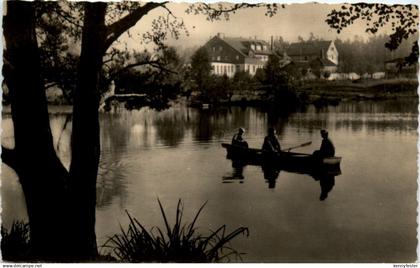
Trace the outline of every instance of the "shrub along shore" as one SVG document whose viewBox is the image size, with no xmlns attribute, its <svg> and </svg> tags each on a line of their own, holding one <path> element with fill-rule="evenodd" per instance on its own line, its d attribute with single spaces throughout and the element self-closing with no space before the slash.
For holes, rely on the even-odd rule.
<svg viewBox="0 0 420 268">
<path fill-rule="evenodd" d="M 199 96 L 195 97 L 191 97 L 191 105 L 199 107 L 203 104 L 224 105 L 234 105 L 257 106 L 280 101 L 282 103 L 290 102 L 303 105 L 312 104 L 317 106 L 336 105 L 342 101 L 380 100 L 408 98 L 418 98 L 418 80 L 401 80 L 397 79 L 389 80 L 369 80 L 347 81 L 325 81 L 325 80 L 305 82 L 297 85 L 292 89 L 286 89 L 289 94 L 286 94 L 286 99 L 281 100 L 275 96 L 277 92 L 267 92 L 266 88 L 261 87 L 253 89 L 239 90 L 232 91 L 230 98 L 221 98 L 209 100 L 202 100 Z M 281 91 L 285 89 L 278 90 Z"/>
</svg>

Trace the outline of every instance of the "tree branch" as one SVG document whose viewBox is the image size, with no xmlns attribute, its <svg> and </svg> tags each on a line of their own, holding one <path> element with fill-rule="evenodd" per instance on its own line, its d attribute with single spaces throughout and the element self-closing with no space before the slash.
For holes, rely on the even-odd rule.
<svg viewBox="0 0 420 268">
<path fill-rule="evenodd" d="M 17 158 L 16 153 L 14 149 L 10 149 L 3 146 L 1 146 L 1 156 L 2 162 L 10 167 L 16 171 L 17 167 Z"/>
<path fill-rule="evenodd" d="M 134 67 L 146 65 L 149 65 L 164 72 L 175 74 L 178 74 L 178 72 L 174 71 L 163 66 L 162 62 L 161 62 L 158 60 L 153 60 L 149 61 L 146 61 L 138 62 L 126 65 L 114 73 L 110 74 L 108 78 L 106 80 L 107 83 L 110 82 L 115 79 L 115 77 L 122 73 L 123 72 Z"/>
<path fill-rule="evenodd" d="M 150 11 L 158 7 L 164 6 L 168 2 L 156 3 L 152 2 L 148 2 L 143 6 L 137 8 L 124 17 L 108 26 L 107 27 L 107 33 L 105 44 L 105 50 L 126 31 L 130 28 L 134 26 L 138 21 Z"/>
<path fill-rule="evenodd" d="M 45 90 L 46 90 L 52 87 L 57 86 L 58 86 L 58 83 L 56 82 L 46 82 L 44 86 Z"/>
<path fill-rule="evenodd" d="M 202 14 L 206 16 L 209 21 L 214 21 L 219 20 L 222 18 L 229 20 L 229 15 L 233 14 L 241 9 L 265 7 L 266 11 L 265 15 L 271 17 L 277 13 L 279 7 L 285 8 L 285 5 L 283 4 L 280 5 L 275 3 L 271 4 L 257 3 L 256 4 L 250 3 L 240 3 L 228 5 L 217 4 L 198 3 L 194 4 L 191 4 L 186 11 L 187 14 L 196 14 L 194 15 Z"/>
</svg>

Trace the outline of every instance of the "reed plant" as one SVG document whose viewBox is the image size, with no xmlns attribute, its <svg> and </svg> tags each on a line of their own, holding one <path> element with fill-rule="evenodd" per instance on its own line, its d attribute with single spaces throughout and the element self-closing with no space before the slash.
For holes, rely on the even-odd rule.
<svg viewBox="0 0 420 268">
<path fill-rule="evenodd" d="M 1 247 L 2 259 L 6 261 L 14 261 L 12 262 L 27 261 L 30 257 L 30 233 L 29 224 L 22 221 L 14 221 L 11 226 L 10 231 L 2 225 L 1 228 Z"/>
<path fill-rule="evenodd" d="M 226 225 L 223 225 L 206 235 L 199 233 L 196 226 L 196 222 L 206 203 L 201 206 L 191 223 L 187 224 L 182 223 L 184 209 L 181 200 L 178 201 L 175 219 L 175 223 L 171 226 L 161 203 L 158 198 L 160 210 L 165 227 L 162 229 L 158 227 L 153 227 L 148 231 L 137 219 L 133 217 L 126 210 L 129 220 L 128 230 L 124 230 L 120 225 L 121 233 L 114 235 L 107 240 L 103 247 L 110 248 L 118 259 L 123 262 L 230 262 L 234 256 L 236 261 L 242 260 L 241 255 L 243 254 L 232 248 L 230 244 L 231 240 L 241 234 L 249 237 L 249 230 L 245 227 L 240 227 L 231 232 L 227 232 Z"/>
</svg>

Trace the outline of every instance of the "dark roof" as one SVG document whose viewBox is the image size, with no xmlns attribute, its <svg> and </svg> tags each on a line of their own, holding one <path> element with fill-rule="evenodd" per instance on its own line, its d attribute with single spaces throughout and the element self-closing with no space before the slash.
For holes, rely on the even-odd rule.
<svg viewBox="0 0 420 268">
<path fill-rule="evenodd" d="M 328 59 L 324 58 L 321 58 L 319 59 L 322 65 L 325 66 L 336 66 L 338 65 Z"/>
<path fill-rule="evenodd" d="M 249 50 L 251 50 L 251 44 L 264 46 L 264 45 L 268 48 L 265 50 L 253 50 L 255 54 L 267 54 L 267 55 L 271 54 L 270 46 L 269 45 L 267 41 L 255 39 L 235 38 L 229 37 L 225 37 L 223 38 L 219 38 L 224 41 L 233 48 L 245 56 L 249 56 L 248 55 Z"/>
<path fill-rule="evenodd" d="M 252 64 L 263 64 L 265 63 L 261 60 L 257 58 L 245 57 L 245 63 Z"/>
<path fill-rule="evenodd" d="M 304 42 L 294 43 L 290 44 L 286 51 L 289 56 L 304 55 L 319 55 L 321 54 L 321 50 L 327 51 L 329 46 L 330 45 L 332 41 L 307 41 L 309 42 Z"/>
</svg>

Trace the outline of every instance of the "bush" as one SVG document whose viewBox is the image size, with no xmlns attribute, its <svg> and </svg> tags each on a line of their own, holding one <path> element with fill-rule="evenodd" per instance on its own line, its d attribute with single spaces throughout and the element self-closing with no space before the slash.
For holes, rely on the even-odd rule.
<svg viewBox="0 0 420 268">
<path fill-rule="evenodd" d="M 196 214 L 192 222 L 188 225 L 182 224 L 183 206 L 180 199 L 178 202 L 174 226 L 170 226 L 163 208 L 159 200 L 158 201 L 165 226 L 164 231 L 158 227 L 154 227 L 149 231 L 136 219 L 127 212 L 130 222 L 127 232 L 121 226 L 121 233 L 113 236 L 104 244 L 104 247 L 111 248 L 119 260 L 125 262 L 213 262 L 230 261 L 230 257 L 233 256 L 240 259 L 242 254 L 229 246 L 230 241 L 240 234 L 249 235 L 248 228 L 242 227 L 236 229 L 230 233 L 226 233 L 226 226 L 222 225 L 216 230 L 211 232 L 206 236 L 198 233 L 195 225 L 198 218 L 206 203 L 203 204 Z"/>
<path fill-rule="evenodd" d="M 30 235 L 29 224 L 22 221 L 16 221 L 12 223 L 10 231 L 3 226 L 1 228 L 1 248 L 2 256 L 3 260 L 16 262 L 19 261 L 23 262 L 30 259 Z"/>
</svg>

